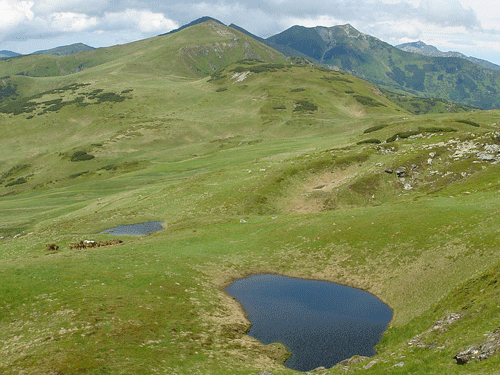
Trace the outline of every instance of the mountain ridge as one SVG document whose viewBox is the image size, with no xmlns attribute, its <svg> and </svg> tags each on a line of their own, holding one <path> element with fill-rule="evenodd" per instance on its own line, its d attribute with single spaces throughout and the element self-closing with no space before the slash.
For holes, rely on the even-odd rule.
<svg viewBox="0 0 500 375">
<path fill-rule="evenodd" d="M 0 53 L 0 59 L 15 57 L 20 56 L 22 55 L 20 54 L 12 51 L 6 50 L 1 50 Z"/>
<path fill-rule="evenodd" d="M 487 69 L 496 70 L 500 70 L 500 66 L 485 60 L 470 56 L 465 55 L 459 52 L 453 51 L 444 52 L 440 50 L 436 47 L 425 43 L 421 41 L 411 42 L 394 46 L 406 52 L 413 52 L 421 54 L 426 56 L 441 57 L 457 57 L 465 59 L 474 63 Z"/>
<path fill-rule="evenodd" d="M 319 26 L 311 28 L 295 26 L 267 39 L 270 44 L 288 56 L 301 54 L 328 68 L 349 73 L 392 91 L 403 92 L 418 96 L 440 98 L 450 100 L 466 105 L 485 109 L 498 108 L 500 104 L 500 72 L 486 69 L 460 57 L 431 57 L 404 51 L 374 37 L 360 32 L 350 25 L 339 25 L 341 26 L 326 27 Z"/>
<path fill-rule="evenodd" d="M 220 24 L 226 26 L 225 24 L 218 20 L 212 17 L 208 16 L 203 16 L 182 26 L 178 28 L 162 34 L 159 34 L 159 36 L 163 36 L 173 34 L 183 30 L 190 27 L 209 21 L 212 21 Z"/>
</svg>

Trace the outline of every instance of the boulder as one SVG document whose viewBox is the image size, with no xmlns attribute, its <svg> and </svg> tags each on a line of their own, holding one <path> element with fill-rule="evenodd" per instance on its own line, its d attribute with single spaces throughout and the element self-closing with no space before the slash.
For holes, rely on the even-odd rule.
<svg viewBox="0 0 500 375">
<path fill-rule="evenodd" d="M 484 161 L 491 161 L 495 160 L 495 155 L 491 153 L 483 152 L 479 152 L 477 155 L 478 158 Z"/>
<path fill-rule="evenodd" d="M 486 359 L 500 351 L 500 327 L 492 333 L 489 334 L 487 340 L 482 345 L 474 344 L 468 347 L 464 350 L 458 353 L 453 357 L 459 365 L 464 365 L 469 362 L 474 361 L 481 361 Z"/>
<path fill-rule="evenodd" d="M 363 367 L 364 369 L 368 369 L 372 367 L 380 361 L 378 359 L 374 359 L 376 360 L 373 360 Z"/>
<path fill-rule="evenodd" d="M 457 362 L 457 364 L 462 365 L 463 365 L 477 358 L 480 352 L 479 346 L 477 345 L 472 345 L 465 349 L 465 350 L 458 353 L 453 357 Z"/>
<path fill-rule="evenodd" d="M 402 168 L 398 169 L 397 168 L 396 172 L 395 172 L 398 178 L 403 178 L 407 176 L 407 173 L 405 169 L 400 169 Z"/>
</svg>

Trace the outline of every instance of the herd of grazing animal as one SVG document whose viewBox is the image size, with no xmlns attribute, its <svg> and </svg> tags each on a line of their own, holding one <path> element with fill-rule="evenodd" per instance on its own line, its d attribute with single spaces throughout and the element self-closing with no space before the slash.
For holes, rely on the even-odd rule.
<svg viewBox="0 0 500 375">
<path fill-rule="evenodd" d="M 104 247 L 116 245 L 123 243 L 124 242 L 116 238 L 111 240 L 103 241 L 89 241 L 87 240 L 69 244 L 69 249 L 73 250 L 74 249 L 78 250 L 92 248 L 100 247 Z M 55 244 L 46 244 L 46 251 L 59 251 L 59 246 Z"/>
</svg>

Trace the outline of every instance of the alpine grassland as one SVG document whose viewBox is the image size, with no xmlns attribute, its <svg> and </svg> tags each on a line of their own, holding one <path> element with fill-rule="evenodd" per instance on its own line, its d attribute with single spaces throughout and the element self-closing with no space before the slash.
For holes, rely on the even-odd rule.
<svg viewBox="0 0 500 375">
<path fill-rule="evenodd" d="M 379 297 L 393 309 L 394 317 L 373 358 L 354 357 L 323 372 L 329 374 L 359 373 L 374 374 L 494 374 L 500 366 L 499 354 L 459 365 L 453 356 L 473 345 L 481 346 L 500 326 L 500 266 L 498 242 L 500 227 L 500 112 L 457 108 L 446 113 L 411 113 L 367 81 L 316 66 L 300 58 L 289 59 L 237 30 L 209 21 L 174 33 L 126 45 L 65 56 L 34 55 L 0 61 L 2 95 L 0 107 L 0 373 L 9 374 L 256 374 L 266 370 L 276 375 L 298 373 L 282 365 L 289 353 L 280 343 L 265 345 L 245 334 L 251 326 L 239 304 L 223 291 L 235 279 L 253 274 L 268 273 L 330 281 L 363 289 Z M 120 235 L 121 245 L 76 249 L 68 245 L 84 241 L 104 241 L 117 237 L 99 233 L 112 226 L 162 220 L 164 230 L 145 236 Z M 59 250 L 47 250 L 48 243 L 57 245 Z"/>
</svg>

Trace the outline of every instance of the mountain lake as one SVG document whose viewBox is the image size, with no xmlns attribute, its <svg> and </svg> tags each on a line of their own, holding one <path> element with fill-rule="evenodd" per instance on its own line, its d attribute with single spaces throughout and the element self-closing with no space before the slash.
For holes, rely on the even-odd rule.
<svg viewBox="0 0 500 375">
<path fill-rule="evenodd" d="M 285 363 L 286 367 L 301 371 L 309 371 L 321 366 L 328 369 L 341 361 L 356 355 L 371 357 L 376 354 L 374 347 L 380 340 L 393 316 L 392 310 L 374 295 L 359 289 L 324 281 L 301 279 L 269 274 L 261 274 L 234 281 L 225 291 L 241 304 L 252 326 L 248 334 L 265 344 L 281 342 L 292 354 Z"/>
<path fill-rule="evenodd" d="M 156 221 L 152 221 L 150 222 L 140 223 L 128 225 L 122 225 L 115 227 L 107 229 L 98 234 L 105 234 L 105 233 L 113 235 L 147 235 L 164 229 L 162 225 L 164 222 Z"/>
</svg>

